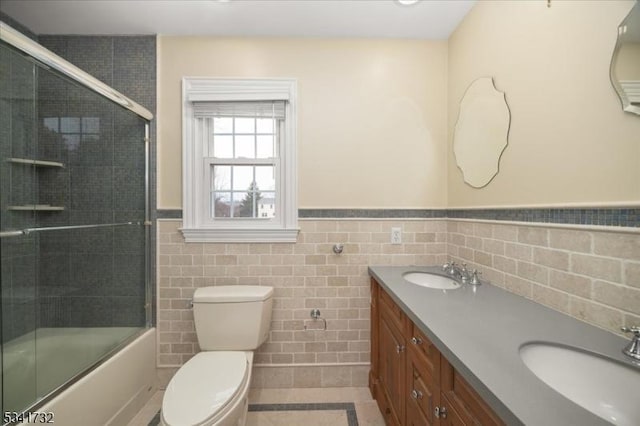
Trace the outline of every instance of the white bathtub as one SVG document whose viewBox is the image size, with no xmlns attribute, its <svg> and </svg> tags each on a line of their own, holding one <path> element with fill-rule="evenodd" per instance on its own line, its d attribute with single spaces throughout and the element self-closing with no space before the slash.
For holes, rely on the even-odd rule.
<svg viewBox="0 0 640 426">
<path fill-rule="evenodd" d="M 130 336 L 140 332 L 137 328 L 116 327 L 112 328 L 43 328 L 9 342 L 3 347 L 4 411 L 23 406 L 25 401 L 34 401 L 36 395 L 41 396 L 56 388 L 68 378 L 93 365 L 101 355 L 115 348 Z M 149 329 L 36 411 L 41 412 L 53 412 L 56 425 L 101 425 L 119 425 L 126 424 L 155 391 L 155 329 Z"/>
</svg>

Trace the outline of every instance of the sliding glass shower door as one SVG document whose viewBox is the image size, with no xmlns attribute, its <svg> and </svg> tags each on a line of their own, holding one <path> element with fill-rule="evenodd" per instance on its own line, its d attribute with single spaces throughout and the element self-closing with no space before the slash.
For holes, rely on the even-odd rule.
<svg viewBox="0 0 640 426">
<path fill-rule="evenodd" d="M 24 410 L 97 363 L 113 350 L 148 326 L 146 217 L 147 213 L 146 174 L 147 160 L 145 140 L 148 121 L 49 68 L 2 42 L 0 46 L 0 174 L 1 314 L 2 412 Z"/>
</svg>

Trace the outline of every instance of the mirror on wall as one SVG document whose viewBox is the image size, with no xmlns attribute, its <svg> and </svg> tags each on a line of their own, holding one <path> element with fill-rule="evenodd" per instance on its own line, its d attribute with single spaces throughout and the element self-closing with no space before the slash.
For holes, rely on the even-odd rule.
<svg viewBox="0 0 640 426">
<path fill-rule="evenodd" d="M 485 186 L 498 174 L 500 158 L 508 142 L 508 134 L 510 123 L 510 112 L 503 92 L 496 90 L 492 77 L 485 77 L 475 80 L 469 87 L 461 100 L 458 120 L 455 127 L 453 147 L 457 165 L 462 172 L 465 183 L 475 188 L 480 188 Z"/>
<path fill-rule="evenodd" d="M 636 1 L 630 12 L 618 27 L 618 36 L 612 59 L 610 70 L 610 76 L 612 83 L 622 102 L 623 110 L 640 115 L 640 2 Z"/>
</svg>

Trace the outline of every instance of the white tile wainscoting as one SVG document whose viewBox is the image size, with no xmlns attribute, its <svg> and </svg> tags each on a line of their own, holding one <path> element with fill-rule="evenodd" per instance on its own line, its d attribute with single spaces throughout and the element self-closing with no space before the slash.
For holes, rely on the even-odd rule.
<svg viewBox="0 0 640 426">
<path fill-rule="evenodd" d="M 273 286 L 275 290 L 273 318 L 269 340 L 256 352 L 253 387 L 262 388 L 365 386 L 369 360 L 369 279 L 366 268 L 371 265 L 438 265 L 451 258 L 483 271 L 483 277 L 493 284 L 610 331 L 617 333 L 621 325 L 640 324 L 640 234 L 637 229 L 547 224 L 521 224 L 463 219 L 301 219 L 301 230 L 296 243 L 264 244 L 185 243 L 180 230 L 180 219 L 158 220 L 158 367 L 161 387 L 166 384 L 176 370 L 199 350 L 189 303 L 195 289 L 200 286 L 257 284 Z M 318 308 L 327 322 L 327 331 L 304 330 L 304 325 L 315 328 L 309 317 L 311 308 Z M 391 227 L 402 227 L 402 245 L 391 245 Z M 338 256 L 332 252 L 335 243 L 344 243 L 344 252 Z"/>
</svg>

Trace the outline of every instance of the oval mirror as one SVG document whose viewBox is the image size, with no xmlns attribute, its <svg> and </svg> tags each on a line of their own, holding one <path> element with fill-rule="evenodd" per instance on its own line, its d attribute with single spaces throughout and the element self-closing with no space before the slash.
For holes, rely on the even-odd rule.
<svg viewBox="0 0 640 426">
<path fill-rule="evenodd" d="M 486 186 L 498 172 L 500 158 L 508 142 L 508 134 L 510 122 L 510 113 L 505 98 L 505 93 L 497 91 L 491 77 L 476 79 L 469 87 L 462 98 L 458 119 L 454 131 L 454 140 L 453 145 L 456 162 L 463 175 L 464 181 L 472 187 L 479 188 Z"/>
<path fill-rule="evenodd" d="M 610 70 L 610 75 L 611 81 L 622 102 L 623 110 L 632 113 L 640 115 L 640 4 L 637 0 L 633 7 L 627 16 L 622 22 L 618 28 L 618 34 L 617 41 L 612 58 Z"/>
</svg>

